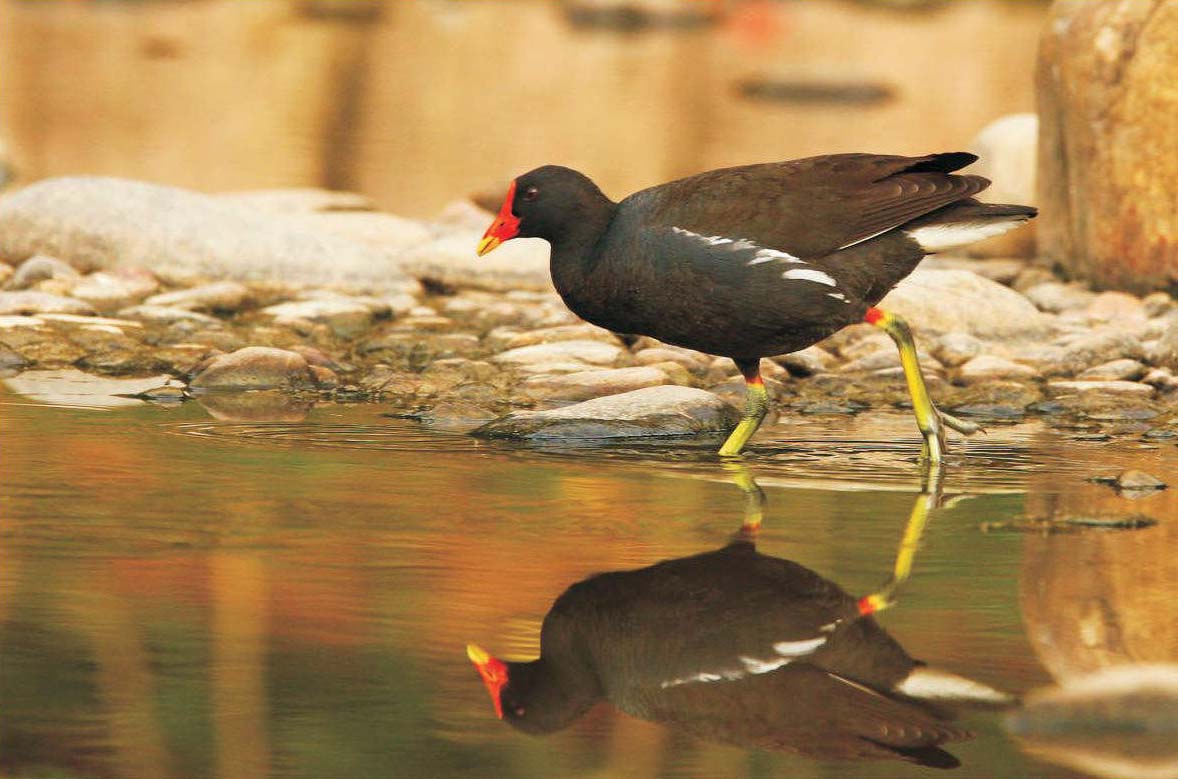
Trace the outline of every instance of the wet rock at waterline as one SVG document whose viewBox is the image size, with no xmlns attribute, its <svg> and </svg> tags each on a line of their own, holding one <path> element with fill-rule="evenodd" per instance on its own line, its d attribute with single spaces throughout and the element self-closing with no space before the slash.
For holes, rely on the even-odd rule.
<svg viewBox="0 0 1178 779">
<path fill-rule="evenodd" d="M 167 384 L 171 377 L 164 375 L 125 379 L 93 375 L 71 368 L 57 370 L 32 370 L 4 380 L 4 385 L 8 390 L 37 401 L 54 405 L 79 406 L 106 408 L 138 405 L 140 401 L 133 398 L 137 395 Z"/>
<path fill-rule="evenodd" d="M 192 388 L 210 390 L 238 390 L 284 388 L 295 389 L 315 387 L 319 382 L 307 361 L 301 354 L 291 351 L 266 347 L 247 347 L 231 353 L 212 358 L 207 364 L 200 367 L 190 383 Z"/>
<path fill-rule="evenodd" d="M 689 435 L 708 432 L 727 432 L 739 421 L 740 414 L 717 396 L 704 390 L 677 386 L 661 386 L 648 388 L 586 401 L 561 408 L 544 411 L 519 411 L 489 423 L 471 432 L 475 437 L 543 440 L 578 439 L 604 439 L 661 436 Z"/>
</svg>

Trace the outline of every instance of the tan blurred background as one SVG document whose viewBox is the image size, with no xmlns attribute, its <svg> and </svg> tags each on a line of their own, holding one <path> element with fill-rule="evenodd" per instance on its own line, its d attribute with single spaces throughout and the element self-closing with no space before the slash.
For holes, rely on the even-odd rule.
<svg viewBox="0 0 1178 779">
<path fill-rule="evenodd" d="M 849 150 L 914 153 L 964 148 L 983 125 L 1004 114 L 1033 110 L 1032 68 L 1047 3 L 1034 0 L 962 0 L 896 3 L 839 0 L 657 1 L 519 0 L 248 0 L 0 0 L 0 131 L 21 181 L 78 172 L 148 179 L 208 191 L 308 184 L 363 191 L 394 212 L 425 217 L 460 195 L 493 188 L 520 171 L 551 161 L 584 169 L 613 197 L 667 179 L 718 166 Z"/>
</svg>

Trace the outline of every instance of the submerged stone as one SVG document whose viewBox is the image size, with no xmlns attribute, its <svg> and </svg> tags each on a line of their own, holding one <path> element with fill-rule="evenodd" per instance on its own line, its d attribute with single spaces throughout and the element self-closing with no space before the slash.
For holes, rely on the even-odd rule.
<svg viewBox="0 0 1178 779">
<path fill-rule="evenodd" d="M 669 436 L 728 431 L 739 421 L 740 414 L 717 396 L 704 390 L 677 386 L 660 386 L 594 399 L 557 409 L 535 412 L 519 411 L 489 423 L 473 431 L 472 435 L 485 438 L 548 439 L 605 439 L 635 437 Z"/>
</svg>

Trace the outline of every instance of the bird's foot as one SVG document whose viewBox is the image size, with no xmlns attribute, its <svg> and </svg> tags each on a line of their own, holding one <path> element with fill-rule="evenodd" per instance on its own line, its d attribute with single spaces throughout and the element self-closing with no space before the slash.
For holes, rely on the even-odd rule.
<svg viewBox="0 0 1178 779">
<path fill-rule="evenodd" d="M 973 422 L 962 420 L 942 411 L 938 410 L 938 412 L 944 425 L 964 435 L 968 436 L 977 433 L 986 433 L 986 430 L 981 426 Z"/>
</svg>

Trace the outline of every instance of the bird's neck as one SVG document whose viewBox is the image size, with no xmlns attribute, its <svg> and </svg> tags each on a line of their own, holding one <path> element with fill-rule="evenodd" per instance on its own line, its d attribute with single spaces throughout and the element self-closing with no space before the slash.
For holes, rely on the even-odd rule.
<svg viewBox="0 0 1178 779">
<path fill-rule="evenodd" d="M 598 681 L 592 671 L 578 663 L 555 662 L 548 658 L 543 657 L 534 661 L 517 664 L 509 664 L 509 677 L 516 679 L 512 683 L 526 688 L 525 704 L 528 710 L 526 717 L 530 720 L 528 729 L 537 732 L 554 732 L 570 725 L 603 697 Z"/>
<path fill-rule="evenodd" d="M 600 241 L 612 223 L 618 205 L 603 196 L 602 194 L 599 199 L 584 203 L 555 231 L 547 238 L 552 247 L 551 258 L 553 271 L 574 272 L 578 270 L 584 271 L 592 262 Z"/>
</svg>

